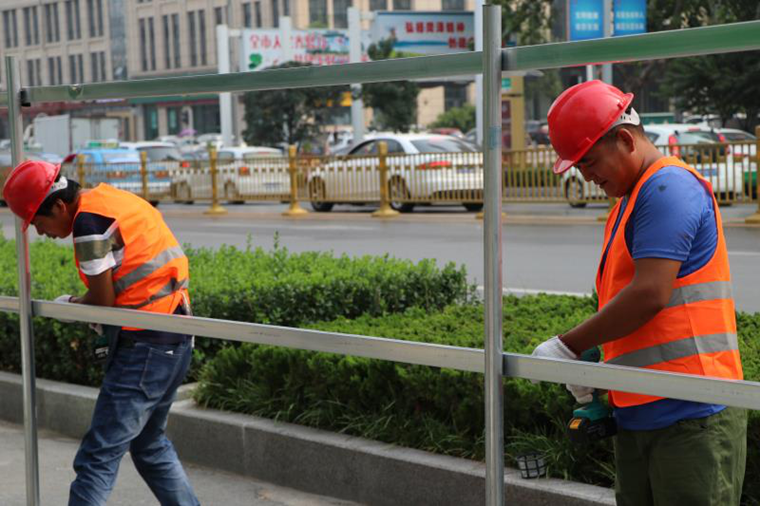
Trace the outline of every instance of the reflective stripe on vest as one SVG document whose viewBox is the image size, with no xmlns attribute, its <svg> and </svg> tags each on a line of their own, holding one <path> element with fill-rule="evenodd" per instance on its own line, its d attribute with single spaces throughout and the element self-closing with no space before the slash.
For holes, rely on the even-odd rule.
<svg viewBox="0 0 760 506">
<path fill-rule="evenodd" d="M 718 333 L 718 334 L 690 337 L 631 352 L 606 361 L 604 363 L 636 367 L 646 367 L 695 355 L 725 351 L 738 350 L 738 341 L 736 333 Z"/>
<path fill-rule="evenodd" d="M 183 289 L 187 289 L 189 284 L 187 279 L 178 282 L 176 279 L 171 279 L 167 284 L 145 301 L 140 303 L 131 305 L 123 304 L 119 305 L 118 307 L 129 309 L 140 309 L 155 301 L 172 294 Z"/>
<path fill-rule="evenodd" d="M 666 307 L 670 307 L 709 300 L 733 298 L 731 282 L 722 281 L 714 281 L 691 285 L 687 285 L 682 287 L 673 289 L 669 302 Z"/>
<path fill-rule="evenodd" d="M 148 276 L 174 259 L 181 258 L 185 256 L 184 252 L 180 246 L 174 246 L 163 251 L 158 255 L 149 261 L 143 264 L 124 276 L 114 283 L 114 288 L 117 295 Z"/>
<path fill-rule="evenodd" d="M 742 379 L 743 374 L 739 355 L 734 306 L 727 251 L 718 204 L 713 196 L 713 202 L 718 237 L 716 249 L 709 261 L 698 270 L 675 280 L 668 304 L 648 322 L 632 333 L 603 345 L 605 362 L 611 364 L 731 379 Z M 604 269 L 601 265 L 596 278 L 600 311 L 633 281 L 636 269 L 625 239 L 625 227 L 633 212 L 640 189 L 652 175 L 665 166 L 678 166 L 688 171 L 712 194 L 710 183 L 676 157 L 662 158 L 646 170 L 637 183 L 630 195 L 626 208 L 622 212 L 620 202 L 609 217 L 602 251 L 608 251 Z M 618 391 L 609 391 L 610 402 L 617 407 L 637 406 L 661 399 L 661 397 Z M 617 234 L 612 234 L 614 221 L 621 214 Z"/>
</svg>

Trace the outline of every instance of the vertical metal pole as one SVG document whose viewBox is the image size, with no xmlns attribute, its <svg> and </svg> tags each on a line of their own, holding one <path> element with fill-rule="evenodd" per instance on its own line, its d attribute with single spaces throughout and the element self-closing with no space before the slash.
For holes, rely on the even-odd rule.
<svg viewBox="0 0 760 506">
<path fill-rule="evenodd" d="M 22 230 L 22 219 L 15 217 L 15 226 L 19 290 L 19 316 L 22 364 L 23 402 L 25 446 L 25 467 L 27 506 L 36 506 L 40 505 L 37 433 L 34 346 L 32 322 L 30 265 L 27 232 Z M 23 127 L 21 111 L 19 74 L 17 64 L 14 57 L 7 56 L 5 60 L 5 73 L 7 82 L 9 130 L 14 168 L 24 160 L 22 137 Z"/>
<path fill-rule="evenodd" d="M 487 4 L 483 8 L 483 38 L 484 136 L 484 205 L 485 209 L 484 224 L 484 255 L 485 351 L 486 476 L 486 506 L 502 506 L 504 502 L 504 447 L 503 422 L 502 298 L 502 203 L 501 186 L 502 180 L 501 157 L 502 148 L 501 115 L 501 7 Z"/>
<path fill-rule="evenodd" d="M 228 92 L 219 94 L 220 116 L 220 127 L 224 146 L 228 147 L 233 145 L 233 122 L 232 99 L 232 94 Z M 217 65 L 219 74 L 225 74 L 230 72 L 230 49 L 229 40 L 230 36 L 227 24 L 223 24 L 216 27 L 217 50 Z"/>
<path fill-rule="evenodd" d="M 603 35 L 606 39 L 612 36 L 612 9 L 613 11 L 612 0 L 603 0 Z M 606 83 L 612 85 L 613 83 L 613 75 L 612 64 L 608 63 L 602 64 L 602 80 Z"/>
<path fill-rule="evenodd" d="M 362 97 L 362 84 L 351 84 L 351 117 L 353 133 L 353 144 L 355 145 L 362 141 L 364 137 L 364 109 Z M 361 62 L 361 16 L 358 7 L 348 7 L 348 13 L 350 61 L 352 63 Z"/>
</svg>

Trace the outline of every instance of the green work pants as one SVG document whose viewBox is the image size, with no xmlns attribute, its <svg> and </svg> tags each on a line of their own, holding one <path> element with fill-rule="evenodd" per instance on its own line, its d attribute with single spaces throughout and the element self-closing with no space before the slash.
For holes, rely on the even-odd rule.
<svg viewBox="0 0 760 506">
<path fill-rule="evenodd" d="M 619 430 L 615 440 L 616 481 L 615 486 L 617 506 L 739 506 L 744 477 L 746 457 L 747 412 L 743 409 L 728 407 L 718 413 L 704 418 L 684 420 L 663 429 L 644 431 Z"/>
</svg>

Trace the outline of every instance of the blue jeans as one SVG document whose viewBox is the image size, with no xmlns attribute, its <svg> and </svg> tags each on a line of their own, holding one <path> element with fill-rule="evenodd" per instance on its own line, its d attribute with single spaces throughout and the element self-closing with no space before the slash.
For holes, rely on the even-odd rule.
<svg viewBox="0 0 760 506">
<path fill-rule="evenodd" d="M 89 505 L 105 505 L 115 483 L 120 462 L 125 453 L 129 451 L 135 466 L 162 506 L 171 505 L 200 505 L 172 445 L 165 433 L 169 411 L 177 390 L 187 373 L 192 355 L 190 339 L 181 344 L 159 345 L 138 342 L 132 347 L 116 347 L 113 351 L 97 401 L 90 429 L 85 436 L 74 461 L 76 476 L 70 487 L 69 506 Z"/>
</svg>

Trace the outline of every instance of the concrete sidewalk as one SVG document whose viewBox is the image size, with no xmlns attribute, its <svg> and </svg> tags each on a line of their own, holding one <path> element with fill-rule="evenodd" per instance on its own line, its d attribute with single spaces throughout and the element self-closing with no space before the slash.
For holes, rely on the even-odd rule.
<svg viewBox="0 0 760 506">
<path fill-rule="evenodd" d="M 185 463 L 186 470 L 202 505 L 247 506 L 353 506 L 357 503 L 304 493 L 224 472 Z M 39 430 L 40 482 L 41 504 L 46 505 L 58 505 L 67 503 L 69 485 L 74 476 L 71 464 L 80 442 L 48 430 Z M 23 426 L 0 421 L 0 506 L 22 506 L 26 504 Z M 122 461 L 115 489 L 108 504 L 122 506 L 157 505 L 157 501 L 136 471 L 128 454 Z"/>
</svg>

